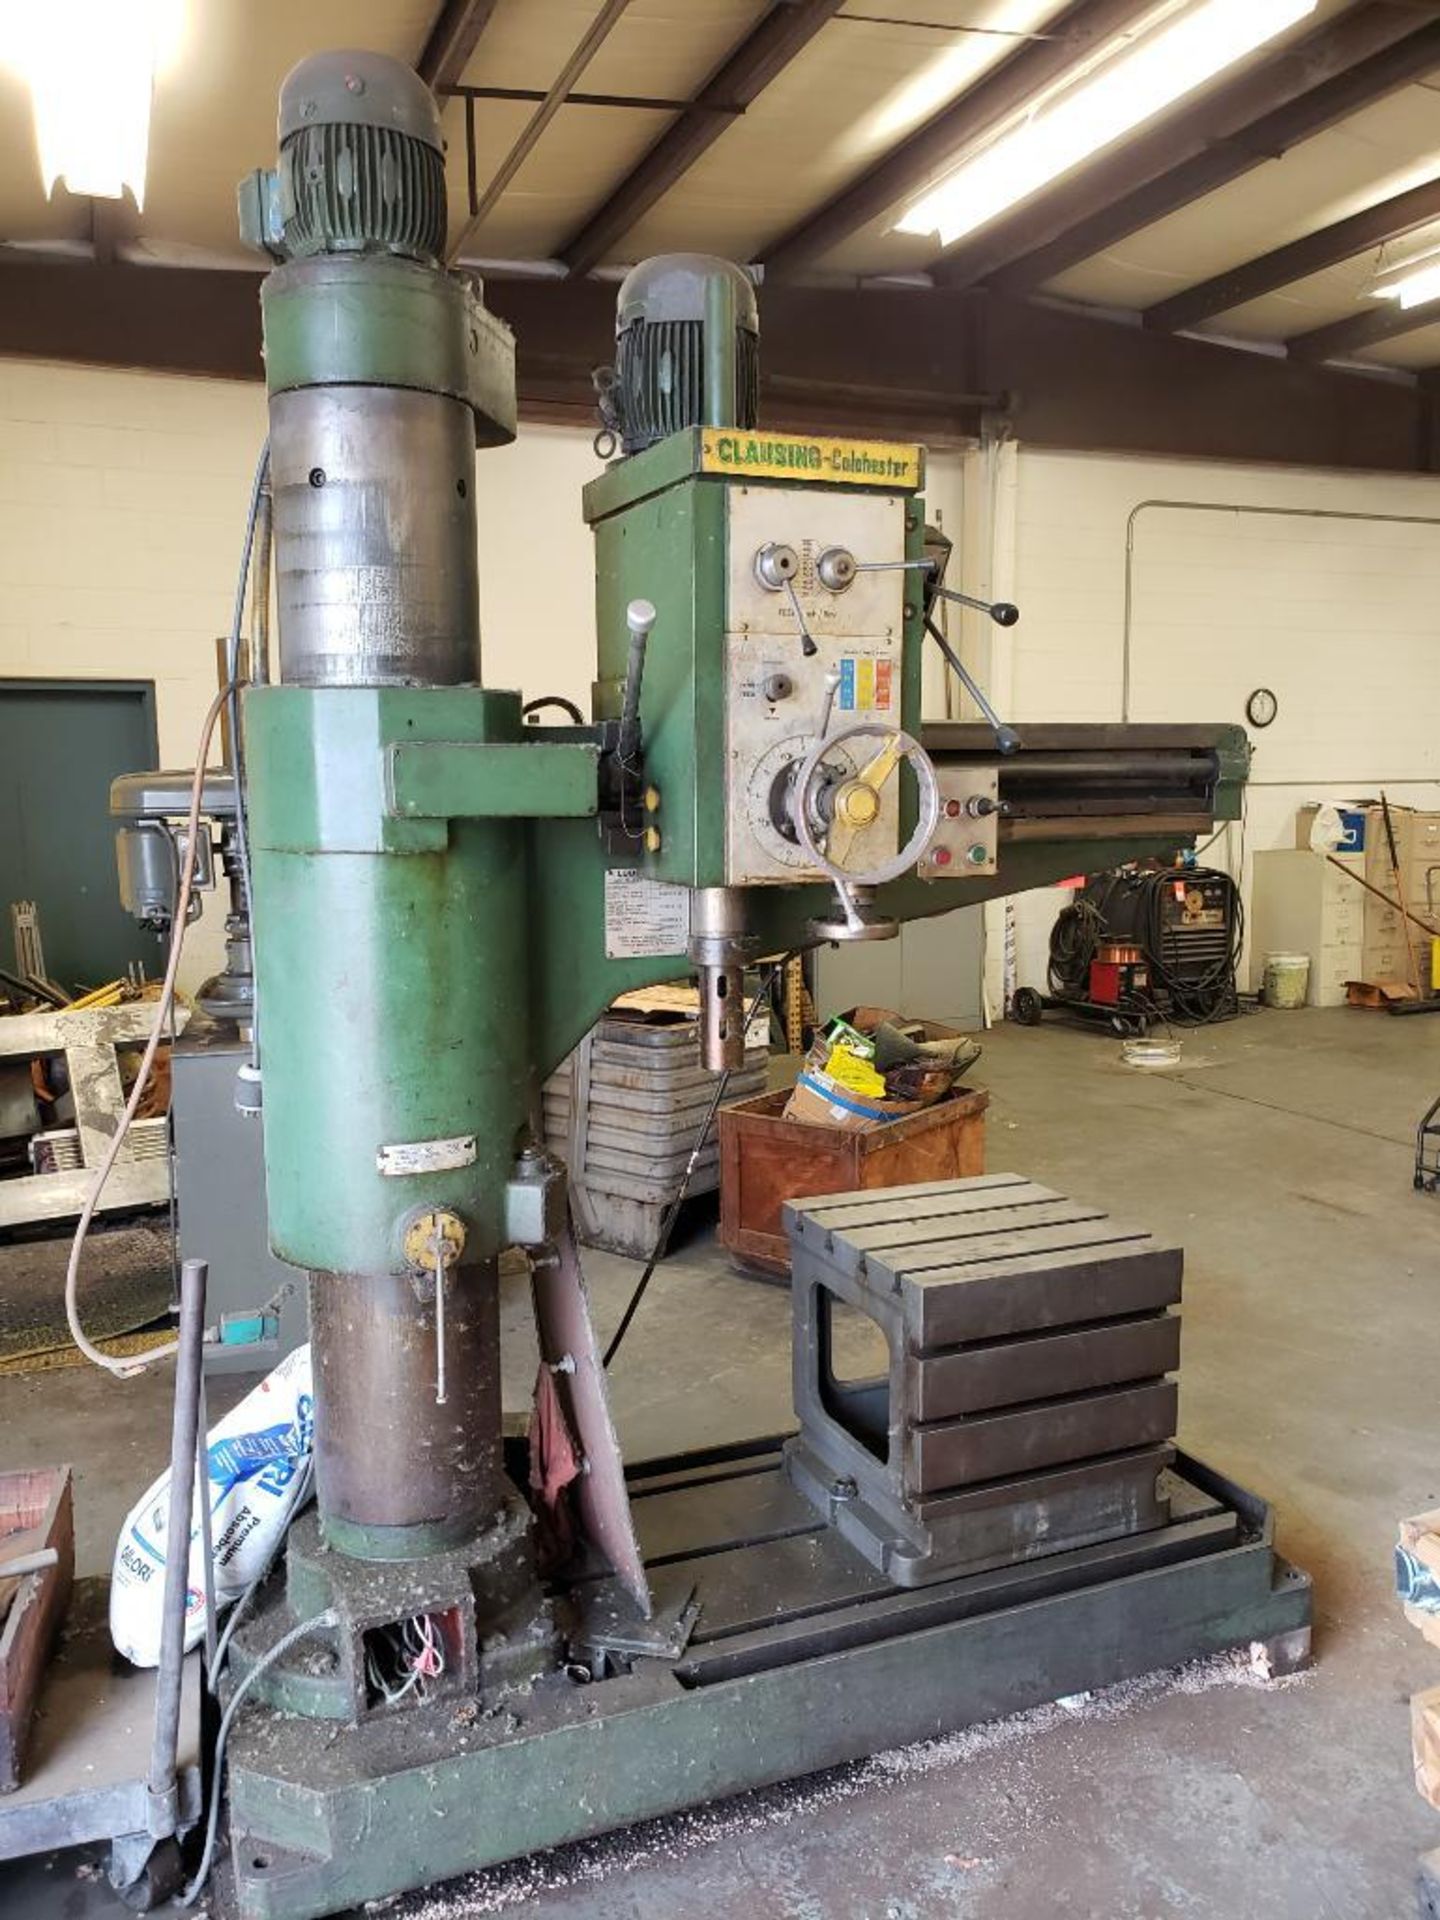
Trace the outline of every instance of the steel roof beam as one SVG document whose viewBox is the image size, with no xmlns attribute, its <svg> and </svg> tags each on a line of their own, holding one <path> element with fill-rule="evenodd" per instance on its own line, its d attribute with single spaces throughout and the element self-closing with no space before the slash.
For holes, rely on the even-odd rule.
<svg viewBox="0 0 1440 1920">
<path fill-rule="evenodd" d="M 588 216 L 559 252 L 571 274 L 582 275 L 601 262 L 651 208 L 683 177 L 733 120 L 737 108 L 744 109 L 801 52 L 839 10 L 844 0 L 778 0 L 717 68 L 692 101 L 592 215 Z"/>
<path fill-rule="evenodd" d="M 416 71 L 433 91 L 440 93 L 458 84 L 498 4 L 498 0 L 444 0 L 416 63 Z"/>
<path fill-rule="evenodd" d="M 1406 309 L 1396 301 L 1380 301 L 1351 316 L 1293 335 L 1285 341 L 1287 356 L 1311 364 L 1351 356 L 1386 341 L 1440 322 L 1440 296 L 1431 301 Z"/>
<path fill-rule="evenodd" d="M 1440 66 L 1440 21 L 1432 15 L 1417 31 L 1414 13 L 1383 0 L 1365 0 L 1306 36 L 1084 167 L 940 257 L 933 271 L 939 283 L 956 288 L 983 284 L 1010 295 L 1027 293 L 1131 234 L 1171 214 Z"/>
<path fill-rule="evenodd" d="M 1143 314 L 1144 325 L 1158 332 L 1183 330 L 1440 221 L 1440 179 L 1435 178 L 1223 272 L 1148 307 Z"/>
<path fill-rule="evenodd" d="M 986 136 L 1095 47 L 1120 34 L 1153 9 L 1154 0 L 1073 0 L 1046 28 L 1046 39 L 1027 41 L 821 207 L 807 215 L 759 253 L 769 279 L 793 276 L 850 236 L 921 190 L 955 161 L 958 153 Z"/>
</svg>

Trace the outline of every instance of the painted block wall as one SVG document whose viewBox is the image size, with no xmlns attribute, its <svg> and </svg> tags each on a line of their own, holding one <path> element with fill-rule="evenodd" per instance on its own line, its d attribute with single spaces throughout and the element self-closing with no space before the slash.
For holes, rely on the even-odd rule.
<svg viewBox="0 0 1440 1920">
<path fill-rule="evenodd" d="M 193 766 L 198 731 L 215 689 L 214 637 L 228 628 L 251 475 L 266 424 L 261 386 L 0 358 L 0 677 L 154 679 L 161 760 L 166 766 Z M 588 713 L 595 654 L 591 534 L 581 516 L 581 487 L 600 470 L 589 429 L 526 426 L 512 447 L 486 451 L 476 462 L 483 660 L 488 684 L 569 697 Z M 210 902 L 188 938 L 181 986 L 195 986 L 221 963 L 223 916 Z M 944 454 L 931 461 L 931 506 L 953 531 L 960 519 L 960 459 Z M 933 660 L 926 668 L 930 710 L 943 713 L 944 691 Z"/>
<path fill-rule="evenodd" d="M 265 429 L 264 390 L 253 385 L 0 359 L 0 677 L 149 678 L 156 682 L 160 756 L 166 766 L 192 766 L 200 725 L 216 687 L 213 637 L 228 629 L 251 473 Z M 587 433 L 533 426 L 513 445 L 477 459 L 482 635 L 486 677 L 494 684 L 566 695 L 587 707 L 594 654 L 589 532 L 580 516 L 580 489 L 599 469 Z M 221 961 L 223 915 L 210 902 L 188 939 L 181 985 L 198 985 Z"/>
<path fill-rule="evenodd" d="M 1308 798 L 1387 791 L 1394 801 L 1440 808 L 1440 732 L 1434 724 L 1435 663 L 1440 646 L 1440 480 L 1037 452 L 1021 447 L 1008 477 L 991 486 L 1007 546 L 995 588 L 1020 602 L 1023 617 L 1001 666 L 1016 719 L 1244 721 L 1245 699 L 1259 685 L 1277 693 L 1280 714 L 1272 727 L 1253 734 L 1256 749 L 1245 819 L 1222 836 L 1206 858 L 1241 877 L 1248 907 L 1255 850 L 1293 845 L 1294 810 Z M 1046 890 L 1015 902 L 1019 981 L 1042 983 L 1049 926 L 1066 896 Z M 981 485 L 978 456 L 968 476 Z M 1256 979 L 1264 957 L 1252 954 Z"/>
</svg>

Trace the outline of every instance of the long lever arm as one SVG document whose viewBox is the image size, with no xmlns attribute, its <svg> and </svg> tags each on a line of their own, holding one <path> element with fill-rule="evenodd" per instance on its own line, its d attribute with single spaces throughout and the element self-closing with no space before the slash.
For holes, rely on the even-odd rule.
<svg viewBox="0 0 1440 1920">
<path fill-rule="evenodd" d="M 997 750 L 1004 755 L 1013 754 L 1023 743 L 1021 737 L 1015 729 L 1001 721 L 982 690 L 967 670 L 943 633 L 933 620 L 927 617 L 925 624 L 927 631 L 940 649 L 946 660 L 982 712 L 993 733 Z"/>
</svg>

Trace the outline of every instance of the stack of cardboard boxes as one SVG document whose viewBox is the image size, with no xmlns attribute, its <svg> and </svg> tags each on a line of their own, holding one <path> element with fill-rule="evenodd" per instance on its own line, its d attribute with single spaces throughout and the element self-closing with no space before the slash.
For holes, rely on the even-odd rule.
<svg viewBox="0 0 1440 1920">
<path fill-rule="evenodd" d="M 1347 837 L 1330 861 L 1310 848 L 1316 808 L 1304 807 L 1297 813 L 1295 849 L 1263 850 L 1255 856 L 1249 949 L 1257 978 L 1268 953 L 1302 952 L 1310 958 L 1308 1005 L 1345 1005 L 1351 982 L 1408 987 L 1414 977 L 1403 915 L 1357 883 L 1362 878 L 1393 899 L 1395 891 L 1382 809 L 1375 805 L 1342 812 Z M 1390 806 L 1407 908 L 1425 920 L 1440 926 L 1440 814 Z M 1420 995 L 1432 994 L 1431 939 L 1420 928 L 1410 926 Z"/>
<path fill-rule="evenodd" d="M 1360 978 L 1369 983 L 1412 981 L 1412 946 L 1422 997 L 1432 993 L 1431 939 L 1411 923 L 1408 942 L 1405 920 L 1399 910 L 1366 893 L 1364 911 L 1364 936 Z M 1440 813 L 1417 811 L 1393 806 L 1390 810 L 1405 906 L 1430 924 L 1440 923 Z M 1393 898 L 1396 890 L 1382 812 L 1378 807 L 1368 810 L 1363 870 L 1367 881 Z"/>
</svg>

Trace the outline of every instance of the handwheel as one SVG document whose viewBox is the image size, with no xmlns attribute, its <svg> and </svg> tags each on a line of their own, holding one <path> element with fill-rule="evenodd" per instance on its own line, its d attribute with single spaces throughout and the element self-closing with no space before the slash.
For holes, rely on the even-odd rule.
<svg viewBox="0 0 1440 1920">
<path fill-rule="evenodd" d="M 861 721 L 819 740 L 801 765 L 792 788 L 791 810 L 797 838 L 812 862 L 832 879 L 847 920 L 857 931 L 865 926 L 852 890 L 878 886 L 910 871 L 935 832 L 941 807 L 934 764 L 917 739 L 901 729 L 879 721 Z M 890 832 L 884 817 L 885 790 L 903 760 L 910 762 L 919 790 L 919 811 L 914 830 L 898 852 L 884 851 Z M 879 750 L 860 766 L 853 753 L 839 754 L 848 742 L 863 738 L 880 740 Z"/>
<path fill-rule="evenodd" d="M 1022 987 L 1015 991 L 1011 1004 L 1011 1016 L 1016 1023 L 1026 1026 L 1035 1026 L 1041 1024 L 1044 1008 L 1042 996 L 1034 988 Z"/>
</svg>

